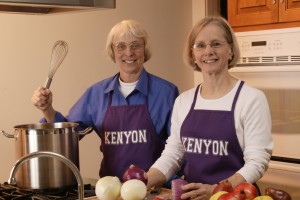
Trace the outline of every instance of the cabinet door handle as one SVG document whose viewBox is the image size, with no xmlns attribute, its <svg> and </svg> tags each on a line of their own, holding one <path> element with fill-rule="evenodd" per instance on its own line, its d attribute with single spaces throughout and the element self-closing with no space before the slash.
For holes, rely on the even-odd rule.
<svg viewBox="0 0 300 200">
<path fill-rule="evenodd" d="M 284 0 L 280 0 L 280 3 L 283 4 L 284 2 Z"/>
<path fill-rule="evenodd" d="M 273 0 L 273 4 L 276 4 L 276 0 Z"/>
</svg>

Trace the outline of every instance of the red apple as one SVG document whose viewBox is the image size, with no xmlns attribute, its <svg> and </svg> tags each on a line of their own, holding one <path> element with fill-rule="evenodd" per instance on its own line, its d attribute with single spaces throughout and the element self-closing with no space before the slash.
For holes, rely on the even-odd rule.
<svg viewBox="0 0 300 200">
<path fill-rule="evenodd" d="M 250 183 L 246 182 L 245 182 L 238 184 L 234 189 L 234 191 L 244 191 L 246 195 L 246 200 L 252 200 L 256 197 L 258 196 L 258 192 L 255 186 Z"/>
<path fill-rule="evenodd" d="M 144 185 L 147 185 L 148 179 L 146 172 L 142 169 L 134 165 L 132 165 L 124 172 L 123 177 L 123 182 L 125 182 L 132 179 L 136 179 L 140 180 L 146 184 Z"/>
<path fill-rule="evenodd" d="M 232 190 L 233 192 L 233 187 L 231 183 L 232 182 L 230 182 L 226 179 L 227 180 L 220 181 L 216 187 L 214 188 L 213 193 L 214 194 L 218 192 L 219 191 L 227 191 L 229 194 Z"/>
<path fill-rule="evenodd" d="M 219 200 L 246 200 L 246 195 L 244 191 L 242 190 L 240 191 L 233 191 L 229 193 L 222 194 L 218 199 Z"/>
</svg>

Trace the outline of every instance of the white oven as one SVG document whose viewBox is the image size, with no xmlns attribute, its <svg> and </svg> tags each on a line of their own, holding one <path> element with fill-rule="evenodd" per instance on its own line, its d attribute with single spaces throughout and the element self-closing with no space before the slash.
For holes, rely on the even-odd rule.
<svg viewBox="0 0 300 200">
<path fill-rule="evenodd" d="M 241 56 L 238 66 L 230 70 L 233 75 L 245 81 L 249 84 L 264 91 L 267 97 L 269 103 L 272 119 L 272 132 L 274 139 L 274 150 L 269 167 L 268 171 L 258 183 L 263 194 L 266 187 L 272 187 L 285 190 L 292 195 L 293 200 L 300 200 L 300 27 L 290 28 L 236 33 L 240 48 Z"/>
</svg>

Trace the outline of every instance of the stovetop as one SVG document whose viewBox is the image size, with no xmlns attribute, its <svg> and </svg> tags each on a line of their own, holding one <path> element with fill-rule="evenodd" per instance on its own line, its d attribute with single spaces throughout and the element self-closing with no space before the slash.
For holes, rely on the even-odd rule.
<svg viewBox="0 0 300 200">
<path fill-rule="evenodd" d="M 4 184 L 0 184 L 0 200 L 74 200 L 78 199 L 78 192 L 77 187 L 65 189 L 61 190 L 62 189 L 41 190 L 23 190 L 14 185 L 11 185 L 7 183 L 2 183 Z M 90 185 L 91 184 L 88 184 L 84 185 L 84 195 L 85 199 L 94 199 L 91 197 L 95 197 L 95 187 Z"/>
</svg>

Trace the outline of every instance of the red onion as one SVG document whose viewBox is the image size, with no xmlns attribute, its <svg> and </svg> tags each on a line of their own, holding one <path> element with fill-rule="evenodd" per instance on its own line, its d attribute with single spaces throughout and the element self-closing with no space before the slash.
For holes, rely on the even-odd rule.
<svg viewBox="0 0 300 200">
<path fill-rule="evenodd" d="M 123 177 L 123 182 L 125 182 L 132 179 L 136 179 L 140 180 L 146 184 L 144 185 L 147 185 L 148 179 L 146 172 L 142 169 L 138 167 L 134 166 L 136 165 L 132 165 L 124 172 Z"/>
<path fill-rule="evenodd" d="M 172 200 L 181 200 L 181 196 L 183 192 L 182 187 L 182 186 L 187 184 L 189 183 L 185 180 L 181 179 L 176 179 L 172 180 L 171 184 L 172 196 Z"/>
</svg>

